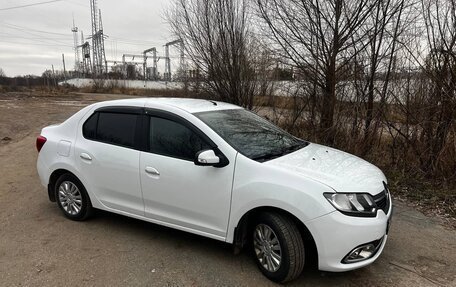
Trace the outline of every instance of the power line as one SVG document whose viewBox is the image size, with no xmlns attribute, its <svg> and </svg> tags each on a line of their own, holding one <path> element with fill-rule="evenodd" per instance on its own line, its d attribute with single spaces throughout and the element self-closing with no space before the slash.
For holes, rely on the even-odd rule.
<svg viewBox="0 0 456 287">
<path fill-rule="evenodd" d="M 32 40 L 49 40 L 59 42 L 57 38 L 39 37 L 27 37 L 23 35 L 18 34 L 14 34 L 2 32 L 0 32 L 0 36 L 1 35 L 8 39 L 15 38 L 25 39 Z M 60 42 L 60 43 L 64 44 L 61 42 Z"/>
<path fill-rule="evenodd" d="M 0 43 L 20 44 L 23 45 L 32 45 L 41 46 L 56 47 L 56 46 L 72 48 L 74 46 L 69 45 L 57 44 L 43 44 L 46 42 L 40 43 L 27 43 L 23 42 L 9 41 L 0 40 Z"/>
<path fill-rule="evenodd" d="M 66 33 L 49 32 L 49 31 L 40 30 L 22 26 L 2 21 L 4 22 L 0 22 L 3 23 L 6 27 L 7 28 L 19 30 L 23 32 L 31 31 L 39 33 L 50 34 L 55 35 L 62 36 L 69 39 L 73 37 L 70 34 Z M 145 46 L 143 45 L 150 46 L 156 45 L 158 44 L 153 41 L 134 39 L 130 39 L 121 37 L 111 36 L 110 39 L 105 39 L 108 41 L 112 41 L 114 40 L 122 44 L 137 46 Z"/>
<path fill-rule="evenodd" d="M 8 28 L 16 29 L 22 32 L 23 33 L 24 33 L 35 36 L 41 37 L 41 35 L 31 32 L 21 28 L 10 27 Z M 53 42 L 58 43 L 65 45 L 67 44 L 67 41 L 63 42 L 57 39 L 52 39 Z"/>
<path fill-rule="evenodd" d="M 57 35 L 72 38 L 72 36 L 67 33 L 59 33 L 46 31 L 40 30 L 35 29 L 17 25 L 9 23 L 3 21 L 2 23 L 8 27 L 6 28 L 17 29 L 15 30 L 26 31 L 31 31 L 41 33 Z"/>
<path fill-rule="evenodd" d="M 83 7 L 89 7 L 89 5 L 85 5 L 81 3 L 77 2 L 74 2 L 69 0 L 65 0 L 63 1 L 67 2 L 71 4 L 77 5 Z"/>
<path fill-rule="evenodd" d="M 32 37 L 23 35 L 0 32 L 1 37 L 0 39 L 0 43 L 5 42 L 9 42 L 6 40 L 13 39 L 19 39 L 42 43 L 50 45 L 61 46 L 65 46 L 69 45 L 65 42 L 58 41 L 57 39 L 40 37 Z M 31 34 L 32 36 L 36 36 L 35 34 Z"/>
<path fill-rule="evenodd" d="M 51 0 L 53 1 L 49 1 L 34 3 L 28 4 L 26 5 L 16 6 L 5 8 L 0 8 L 0 12 L 1 11 L 16 9 L 23 8 L 33 6 L 41 5 L 50 3 L 64 1 L 62 0 Z"/>
<path fill-rule="evenodd" d="M 123 38 L 121 37 L 112 36 L 109 38 L 116 40 L 118 40 L 130 43 L 137 43 L 149 45 L 153 45 L 158 44 L 153 41 L 144 40 L 134 39 Z"/>
</svg>

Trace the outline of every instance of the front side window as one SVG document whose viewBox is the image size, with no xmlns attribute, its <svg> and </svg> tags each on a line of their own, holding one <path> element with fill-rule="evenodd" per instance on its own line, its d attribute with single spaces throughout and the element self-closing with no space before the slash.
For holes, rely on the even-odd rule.
<svg viewBox="0 0 456 287">
<path fill-rule="evenodd" d="M 150 117 L 150 137 L 149 142 L 150 152 L 162 155 L 193 161 L 197 152 L 207 149 L 211 147 L 189 128 L 181 124 L 174 121 L 158 117 Z"/>
<path fill-rule="evenodd" d="M 84 123 L 83 130 L 83 134 L 85 138 L 121 146 L 135 148 L 135 137 L 137 120 L 139 116 L 135 114 L 103 112 L 98 112 L 93 115 Z"/>
</svg>

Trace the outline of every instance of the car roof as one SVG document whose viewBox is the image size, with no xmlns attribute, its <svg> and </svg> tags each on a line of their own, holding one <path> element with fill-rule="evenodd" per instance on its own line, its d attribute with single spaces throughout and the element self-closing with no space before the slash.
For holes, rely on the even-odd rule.
<svg viewBox="0 0 456 287">
<path fill-rule="evenodd" d="M 241 107 L 231 104 L 223 102 L 217 101 L 200 99 L 182 98 L 171 98 L 156 97 L 152 98 L 143 98 L 129 99 L 115 100 L 99 103 L 103 106 L 117 105 L 130 106 L 143 106 L 149 108 L 158 108 L 162 109 L 167 107 L 172 107 L 180 109 L 185 111 L 189 113 L 196 113 L 201 112 L 222 110 L 233 109 L 241 109 Z"/>
</svg>

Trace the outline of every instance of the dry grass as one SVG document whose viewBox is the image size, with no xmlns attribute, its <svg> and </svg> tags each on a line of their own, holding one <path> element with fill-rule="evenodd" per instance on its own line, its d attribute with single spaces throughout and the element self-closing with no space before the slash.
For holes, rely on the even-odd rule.
<svg viewBox="0 0 456 287">
<path fill-rule="evenodd" d="M 436 216 L 442 219 L 446 225 L 456 229 L 456 186 L 454 183 L 441 180 L 429 179 L 420 175 L 419 173 L 407 172 L 390 169 L 387 172 L 392 193 L 396 199 L 404 199 L 411 204 L 424 213 L 428 215 Z"/>
</svg>

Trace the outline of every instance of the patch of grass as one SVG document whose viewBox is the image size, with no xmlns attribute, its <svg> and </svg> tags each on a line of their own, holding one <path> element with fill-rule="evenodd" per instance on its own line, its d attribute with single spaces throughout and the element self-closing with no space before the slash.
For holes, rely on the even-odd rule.
<svg viewBox="0 0 456 287">
<path fill-rule="evenodd" d="M 391 191 L 394 197 L 405 199 L 427 215 L 436 215 L 442 218 L 454 228 L 456 228 L 456 183 L 448 181 L 436 179 L 428 179 L 418 173 L 406 172 L 388 169 L 384 169 L 387 171 L 387 175 Z"/>
</svg>

